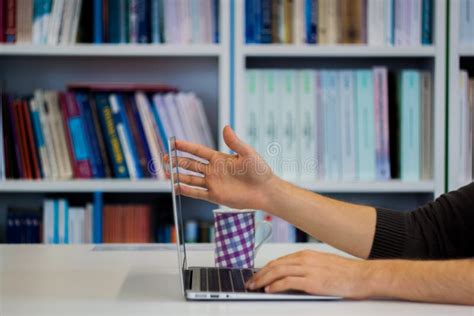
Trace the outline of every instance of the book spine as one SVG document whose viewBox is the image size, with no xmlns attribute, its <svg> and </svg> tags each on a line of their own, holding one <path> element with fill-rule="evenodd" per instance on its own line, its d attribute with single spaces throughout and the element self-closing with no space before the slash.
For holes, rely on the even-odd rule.
<svg viewBox="0 0 474 316">
<path fill-rule="evenodd" d="M 281 140 L 278 136 L 278 126 L 280 126 L 280 99 L 279 92 L 277 88 L 277 81 L 278 71 L 274 70 L 268 70 L 264 72 L 264 87 L 263 120 L 264 132 L 262 136 L 262 142 L 260 146 L 263 152 L 262 153 L 263 157 L 274 171 L 276 174 L 281 175 L 280 165 L 281 159 L 281 144 L 279 143 Z"/>
<path fill-rule="evenodd" d="M 94 24 L 93 31 L 93 36 L 94 42 L 95 44 L 99 44 L 103 43 L 103 27 L 102 23 L 103 15 L 103 1 L 101 0 L 94 0 L 93 13 L 93 26 Z"/>
<path fill-rule="evenodd" d="M 161 100 L 161 96 L 157 95 L 156 94 L 153 98 L 153 103 L 151 107 L 151 110 L 158 128 L 159 134 L 162 140 L 163 140 L 164 149 L 165 153 L 169 151 L 167 139 L 171 136 L 167 132 L 165 126 L 168 122 L 166 122 L 166 117 L 161 115 L 164 109 L 163 106 L 163 101 Z M 161 112 L 159 109 L 159 105 L 161 105 Z"/>
<path fill-rule="evenodd" d="M 43 13 L 42 12 L 41 33 L 41 41 L 40 39 L 41 44 L 46 44 L 48 40 L 48 34 L 50 26 L 52 5 L 52 0 L 43 0 L 43 5 L 42 9 Z"/>
<path fill-rule="evenodd" d="M 65 130 L 68 131 L 67 136 L 68 145 L 74 165 L 74 173 L 77 178 L 92 178 L 92 171 L 90 161 L 90 147 L 85 134 L 85 129 L 78 105 L 77 105 L 75 97 L 73 93 L 66 93 L 59 96 L 64 100 L 60 104 L 62 108 L 63 119 L 64 121 Z"/>
<path fill-rule="evenodd" d="M 410 0 L 410 17 L 409 26 L 410 32 L 408 33 L 409 39 L 409 44 L 413 46 L 421 45 L 422 25 L 422 11 L 421 13 L 422 5 L 422 0 Z"/>
<path fill-rule="evenodd" d="M 423 143 L 422 146 L 422 153 L 421 161 L 422 165 L 421 180 L 428 180 L 432 179 L 432 159 L 433 155 L 432 130 L 433 119 L 432 106 L 432 83 L 431 74 L 428 70 L 422 73 L 422 102 L 421 100 L 422 109 L 421 116 L 422 120 L 421 139 Z M 474 103 L 470 103 L 474 106 Z"/>
<path fill-rule="evenodd" d="M 260 39 L 259 43 L 265 44 L 270 43 L 272 43 L 272 1 L 270 0 L 259 0 L 257 1 L 261 1 L 260 8 L 261 6 L 261 15 L 260 13 L 261 18 L 260 23 L 261 23 L 260 32 L 261 32 Z"/>
<path fill-rule="evenodd" d="M 90 160 L 92 177 L 97 178 L 102 178 L 105 176 L 104 172 L 104 168 L 101 157 L 98 143 L 94 129 L 92 115 L 91 110 L 89 104 L 88 96 L 84 93 L 75 93 L 76 101 L 79 109 L 80 115 L 85 132 L 86 137 L 85 138 L 87 148 L 90 148 Z"/>
<path fill-rule="evenodd" d="M 89 99 L 89 103 L 90 111 L 92 116 L 92 120 L 91 120 L 94 134 L 94 138 L 97 142 L 99 150 L 100 156 L 100 160 L 102 161 L 104 173 L 104 177 L 109 178 L 113 176 L 112 170 L 110 166 L 110 161 L 104 139 L 104 132 L 102 131 L 98 111 L 96 104 L 96 99 L 91 95 Z"/>
<path fill-rule="evenodd" d="M 125 160 L 129 174 L 131 179 L 137 179 L 142 177 L 141 170 L 137 167 L 138 163 L 138 159 L 136 159 L 136 151 L 134 148 L 130 135 L 126 118 L 124 114 L 123 107 L 123 103 L 121 95 L 116 94 L 112 94 L 109 96 L 109 100 L 118 137 L 120 141 L 122 147 Z"/>
<path fill-rule="evenodd" d="M 420 75 L 418 71 L 412 70 L 403 70 L 402 74 L 401 121 L 401 156 L 400 160 L 401 174 L 401 179 L 405 181 L 418 181 L 420 173 Z"/>
<path fill-rule="evenodd" d="M 293 19 L 293 44 L 301 44 L 306 43 L 306 34 L 305 11 L 305 0 L 294 0 L 294 5 L 292 21 Z"/>
<path fill-rule="evenodd" d="M 373 75 L 371 70 L 359 70 L 356 72 L 357 76 L 357 99 L 357 135 L 358 145 L 357 149 L 358 155 L 358 179 L 364 181 L 371 181 L 375 180 L 375 152 L 374 109 Z"/>
<path fill-rule="evenodd" d="M 368 45 L 380 46 L 384 44 L 384 27 L 385 23 L 384 18 L 385 17 L 384 12 L 384 2 L 381 0 L 368 0 L 367 4 L 368 16 L 367 26 L 368 40 Z"/>
<path fill-rule="evenodd" d="M 305 11 L 306 33 L 306 43 L 310 43 L 314 44 L 317 43 L 317 29 L 318 5 L 318 1 L 316 0 L 305 0 L 305 7 L 304 11 Z"/>
<path fill-rule="evenodd" d="M 375 129 L 375 135 L 376 139 L 375 143 L 376 161 L 376 180 L 390 180 L 390 162 L 388 122 L 388 88 L 387 69 L 376 67 L 373 71 L 374 81 Z"/>
<path fill-rule="evenodd" d="M 220 41 L 220 35 L 219 37 L 220 32 L 219 28 L 220 18 L 220 0 L 213 0 L 212 5 L 212 10 L 213 30 L 213 42 L 215 43 L 219 43 Z M 271 6 L 270 9 L 271 11 Z"/>
<path fill-rule="evenodd" d="M 430 45 L 432 42 L 432 30 L 433 24 L 432 20 L 433 8 L 433 0 L 422 0 L 422 44 L 425 45 Z"/>
<path fill-rule="evenodd" d="M 139 32 L 138 7 L 138 1 L 140 0 L 129 0 L 129 43 L 138 43 L 139 37 Z"/>
<path fill-rule="evenodd" d="M 341 114 L 340 119 L 341 125 L 342 159 L 342 179 L 346 181 L 352 181 L 356 180 L 356 142 L 355 135 L 356 131 L 355 126 L 355 104 L 354 100 L 355 94 L 355 89 L 354 85 L 355 81 L 355 76 L 354 71 L 348 70 L 344 70 L 340 72 L 339 89 Z"/>
<path fill-rule="evenodd" d="M 110 43 L 120 43 L 120 30 L 122 26 L 121 24 L 122 20 L 120 18 L 120 1 L 116 0 L 114 1 L 110 1 L 108 8 L 109 22 L 108 20 L 109 25 L 108 28 L 109 34 L 108 39 Z"/>
<path fill-rule="evenodd" d="M 28 156 L 31 163 L 31 171 L 33 179 L 37 179 L 41 178 L 41 170 L 39 153 L 36 149 L 36 144 L 34 136 L 32 123 L 31 120 L 28 102 L 29 101 L 23 100 L 22 104 L 23 112 L 24 124 L 26 128 L 25 133 L 28 147 L 27 145 Z"/>
<path fill-rule="evenodd" d="M 318 32 L 317 30 L 318 36 L 318 44 L 328 44 L 329 40 L 328 39 L 329 16 L 328 13 L 329 1 L 331 0 L 318 0 Z"/>
<path fill-rule="evenodd" d="M 160 5 L 160 1 L 158 0 L 151 0 L 151 5 L 150 3 L 151 9 L 151 42 L 154 43 L 159 43 L 161 42 L 160 37 L 160 9 L 161 11 Z"/>
<path fill-rule="evenodd" d="M 316 108 L 315 83 L 316 75 L 315 71 L 309 70 L 303 70 L 298 72 L 298 92 L 300 111 L 299 110 L 298 138 L 300 139 L 300 143 L 298 152 L 299 162 L 299 169 L 300 179 L 303 181 L 314 181 L 317 179 L 316 142 Z"/>
<path fill-rule="evenodd" d="M 245 0 L 245 37 L 246 43 L 255 43 L 255 29 L 254 10 L 255 8 L 252 0 Z"/>
<path fill-rule="evenodd" d="M 149 16 L 149 2 L 146 0 L 137 0 L 137 8 L 138 30 L 138 43 L 149 43 L 150 41 L 150 36 L 149 23 L 150 25 Z"/>
<path fill-rule="evenodd" d="M 119 0 L 118 12 L 119 26 L 119 42 L 122 43 L 127 43 L 128 41 L 129 28 L 128 5 L 128 0 Z"/>
<path fill-rule="evenodd" d="M 6 42 L 6 1 L 8 0 L 0 0 L 0 43 L 2 43 Z"/>
<path fill-rule="evenodd" d="M 324 118 L 323 88 L 322 77 L 321 71 L 317 71 L 315 75 L 315 86 L 316 108 L 316 119 L 315 121 L 317 133 L 316 140 L 316 169 L 317 175 L 319 179 L 325 179 L 325 168 L 324 153 L 325 141 Z"/>
<path fill-rule="evenodd" d="M 137 105 L 135 101 L 135 98 L 130 98 L 132 112 L 136 123 L 136 127 L 143 146 L 146 162 L 145 160 L 146 165 L 146 169 L 151 176 L 150 168 L 149 170 L 149 164 L 152 160 L 152 156 L 150 148 L 147 142 L 143 123 L 140 117 L 140 113 L 139 113 Z"/>
<path fill-rule="evenodd" d="M 14 155 L 16 159 L 16 163 L 18 172 L 18 178 L 24 178 L 23 172 L 20 145 L 19 127 L 17 125 L 15 106 L 15 102 L 12 97 L 8 97 L 7 105 L 9 109 L 9 116 L 11 129 L 12 133 L 12 137 L 14 148 Z"/>
<path fill-rule="evenodd" d="M 16 14 L 16 0 L 6 0 L 6 16 L 5 37 L 5 41 L 8 43 L 12 43 L 16 42 L 17 27 Z"/>
<path fill-rule="evenodd" d="M 104 242 L 102 238 L 103 234 L 102 230 L 103 198 L 102 193 L 98 192 L 96 192 L 93 196 L 93 211 L 92 209 L 93 215 L 93 220 L 92 224 L 93 228 L 93 242 L 97 244 Z"/>
<path fill-rule="evenodd" d="M 122 147 L 119 140 L 116 128 L 114 123 L 112 110 L 109 104 L 107 95 L 100 93 L 95 95 L 96 101 L 96 105 L 102 128 L 104 132 L 104 138 L 109 154 L 113 167 L 115 177 L 120 178 L 128 178 L 129 175 L 123 152 Z"/>
<path fill-rule="evenodd" d="M 262 116 L 259 110 L 263 100 L 263 88 L 261 85 L 261 80 L 262 70 L 246 70 L 246 87 L 245 92 L 246 98 L 245 107 L 245 122 L 244 131 L 245 138 L 249 145 L 256 149 L 258 153 L 262 153 L 262 150 L 259 145 L 259 140 L 261 136 L 262 130 L 259 120 Z"/>
<path fill-rule="evenodd" d="M 393 45 L 394 43 L 394 26 L 395 12 L 394 1 L 396 0 L 384 0 L 384 24 L 385 42 L 383 42 L 387 45 Z"/>
<path fill-rule="evenodd" d="M 256 1 L 250 1 L 252 2 L 253 10 L 252 9 L 253 13 L 254 39 L 254 43 L 258 43 L 258 44 L 262 43 L 262 0 L 258 0 Z"/>
<path fill-rule="evenodd" d="M 27 129 L 25 125 L 26 121 L 24 116 L 22 100 L 18 99 L 15 103 L 15 112 L 16 126 L 19 127 L 20 150 L 21 156 L 22 165 L 24 177 L 26 179 L 32 179 L 32 175 L 30 162 L 31 162 L 28 152 L 27 136 L 26 131 Z"/>
</svg>

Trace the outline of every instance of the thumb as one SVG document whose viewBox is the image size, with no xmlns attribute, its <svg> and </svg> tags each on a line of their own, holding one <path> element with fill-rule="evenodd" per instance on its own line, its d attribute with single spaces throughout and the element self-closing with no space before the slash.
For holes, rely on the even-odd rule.
<svg viewBox="0 0 474 316">
<path fill-rule="evenodd" d="M 251 147 L 240 140 L 230 126 L 226 125 L 224 128 L 223 133 L 224 140 L 228 147 L 235 152 L 240 155 L 247 155 L 251 152 Z"/>
</svg>

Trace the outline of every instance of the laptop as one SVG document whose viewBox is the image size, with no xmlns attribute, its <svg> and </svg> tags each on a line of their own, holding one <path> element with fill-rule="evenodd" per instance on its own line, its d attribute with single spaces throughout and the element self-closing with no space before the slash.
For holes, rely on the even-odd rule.
<svg viewBox="0 0 474 316">
<path fill-rule="evenodd" d="M 258 269 L 234 269 L 210 267 L 188 267 L 187 263 L 186 246 L 184 236 L 181 195 L 174 189 L 180 185 L 179 177 L 180 169 L 173 165 L 176 161 L 177 153 L 175 142 L 175 138 L 171 137 L 168 141 L 169 159 L 169 168 L 171 176 L 172 197 L 174 222 L 176 229 L 176 242 L 177 246 L 179 278 L 182 292 L 186 300 L 208 300 L 212 301 L 223 300 L 331 300 L 340 299 L 340 297 L 310 295 L 302 292 L 289 292 L 274 294 L 265 293 L 263 289 L 255 291 L 247 290 L 244 285 Z"/>
</svg>

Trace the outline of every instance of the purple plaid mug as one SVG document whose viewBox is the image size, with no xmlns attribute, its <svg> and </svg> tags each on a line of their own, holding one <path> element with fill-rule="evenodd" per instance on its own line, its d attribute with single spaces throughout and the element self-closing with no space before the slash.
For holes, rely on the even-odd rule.
<svg viewBox="0 0 474 316">
<path fill-rule="evenodd" d="M 272 229 L 270 222 L 263 221 L 255 224 L 255 210 L 214 209 L 215 229 L 215 263 L 216 267 L 229 268 L 253 268 L 255 256 L 261 245 L 271 237 Z M 257 228 L 263 225 L 267 226 L 268 230 L 261 242 L 255 246 L 255 233 Z"/>
</svg>

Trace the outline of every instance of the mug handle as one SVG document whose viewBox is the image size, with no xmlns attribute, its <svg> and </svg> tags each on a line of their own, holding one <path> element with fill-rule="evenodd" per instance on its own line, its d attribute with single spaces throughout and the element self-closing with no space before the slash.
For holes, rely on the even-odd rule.
<svg viewBox="0 0 474 316">
<path fill-rule="evenodd" d="M 260 228 L 258 227 L 265 226 L 268 228 L 268 231 L 263 239 L 255 246 L 254 251 L 254 255 L 255 257 L 258 251 L 264 243 L 268 241 L 272 235 L 272 225 L 270 222 L 263 220 L 265 221 L 258 222 L 256 225 L 256 230 Z"/>
</svg>

